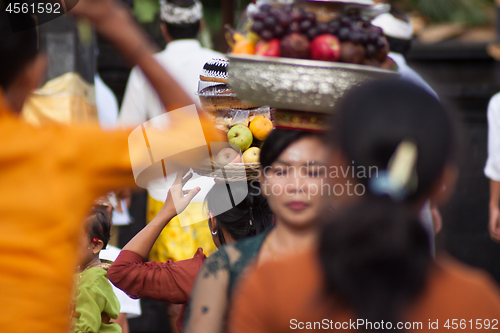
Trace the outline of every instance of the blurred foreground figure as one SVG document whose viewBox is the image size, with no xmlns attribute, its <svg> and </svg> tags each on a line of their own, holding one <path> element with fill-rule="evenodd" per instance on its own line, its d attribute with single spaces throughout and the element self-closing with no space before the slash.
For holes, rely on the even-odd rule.
<svg viewBox="0 0 500 333">
<path fill-rule="evenodd" d="M 409 66 L 406 61 L 406 57 L 412 46 L 414 35 L 413 26 L 409 17 L 405 14 L 396 10 L 392 9 L 390 13 L 385 13 L 381 14 L 374 19 L 372 24 L 381 28 L 390 45 L 390 51 L 389 55 L 396 63 L 398 67 L 398 71 L 402 79 L 408 81 L 425 89 L 429 93 L 433 95 L 437 98 L 438 96 L 422 77 Z M 434 255 L 435 249 L 434 236 L 441 230 L 442 224 L 442 219 L 438 207 L 433 203 L 427 201 L 424 205 L 421 211 L 421 220 L 431 239 L 430 246 L 431 251 Z"/>
<path fill-rule="evenodd" d="M 451 319 L 456 318 L 467 331 L 497 327 L 500 314 L 500 293 L 492 278 L 485 273 L 466 266 L 449 258 L 443 258 L 433 261 L 428 250 L 429 240 L 418 218 L 418 213 L 427 197 L 442 203 L 449 195 L 456 178 L 456 169 L 454 155 L 454 129 L 449 117 L 437 100 L 418 87 L 401 81 L 373 82 L 347 94 L 338 106 L 338 117 L 331 143 L 334 148 L 331 164 L 335 166 L 348 166 L 352 160 L 357 167 L 377 167 L 378 173 L 373 177 L 338 179 L 339 183 L 353 181 L 366 187 L 366 195 L 337 210 L 333 217 L 327 217 L 317 247 L 309 253 L 258 267 L 241 286 L 236 298 L 229 325 L 229 332 L 288 332 L 298 328 L 321 329 L 341 329 L 364 332 L 381 331 L 443 331 L 454 325 Z M 448 192 L 442 191 L 442 185 L 446 185 Z"/>
<path fill-rule="evenodd" d="M 145 147 L 144 141 L 129 145 L 129 131 L 103 132 L 97 125 L 77 126 L 49 125 L 37 128 L 26 123 L 20 116 L 24 101 L 42 79 L 46 65 L 46 57 L 38 52 L 36 29 L 31 29 L 13 33 L 2 6 L 0 17 L 0 184 L 0 325 L 2 332 L 67 332 L 69 325 L 70 297 L 74 270 L 77 264 L 76 251 L 81 224 L 94 199 L 115 188 L 135 185 L 131 166 L 146 169 L 153 164 L 148 154 L 130 156 L 128 151 L 140 151 L 140 147 Z M 140 66 L 148 77 L 165 105 L 172 110 L 193 103 L 186 94 L 152 57 L 154 50 L 134 24 L 127 11 L 112 0 L 81 0 L 71 13 L 87 18 L 103 36 L 111 40 L 131 62 Z M 222 141 L 203 113 L 195 118 L 177 118 L 168 131 L 150 133 L 156 141 L 169 142 L 167 149 L 178 152 L 190 146 L 189 137 L 179 140 L 185 132 L 194 137 L 191 120 L 201 121 L 207 142 Z M 174 155 L 167 164 L 171 168 L 176 165 L 188 165 L 196 160 L 194 152 L 190 157 Z M 19 13 L 14 19 L 31 23 L 32 17 Z"/>
</svg>

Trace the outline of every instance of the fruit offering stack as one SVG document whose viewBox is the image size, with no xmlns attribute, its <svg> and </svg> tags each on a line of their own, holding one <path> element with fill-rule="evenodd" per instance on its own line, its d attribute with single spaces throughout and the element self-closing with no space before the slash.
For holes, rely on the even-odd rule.
<svg viewBox="0 0 500 333">
<path fill-rule="evenodd" d="M 236 95 L 227 84 L 228 75 L 227 74 L 227 68 L 229 61 L 223 58 L 216 59 L 213 59 L 205 64 L 201 73 L 197 95 L 199 96 L 201 105 L 204 111 L 208 113 L 216 116 L 219 111 L 230 109 L 251 109 L 256 107 L 256 106 L 245 103 L 239 100 Z"/>
<path fill-rule="evenodd" d="M 215 156 L 215 162 L 220 164 L 237 163 L 255 163 L 259 162 L 260 147 L 263 141 L 273 129 L 273 124 L 270 119 L 271 117 L 270 107 L 257 107 L 243 103 L 239 100 L 227 84 L 227 73 L 228 59 L 213 59 L 204 66 L 200 79 L 198 95 L 203 109 L 213 116 L 216 127 L 226 133 L 229 144 L 232 148 L 224 148 Z"/>
<path fill-rule="evenodd" d="M 258 7 L 258 11 L 250 15 L 248 31 L 234 38 L 232 53 L 241 54 L 253 54 L 262 56 L 296 58 L 348 63 L 375 66 L 387 69 L 394 69 L 394 62 L 388 57 L 389 45 L 380 28 L 372 25 L 370 19 L 362 16 L 360 10 L 353 8 L 337 15 L 328 21 L 322 21 L 312 12 L 289 5 L 273 5 L 265 4 Z"/>
<path fill-rule="evenodd" d="M 222 149 L 215 157 L 215 162 L 219 164 L 225 165 L 229 163 L 259 163 L 260 148 L 263 142 L 273 129 L 273 124 L 270 119 L 262 115 L 259 115 L 254 117 L 249 121 L 248 126 L 240 123 L 233 126 L 227 131 L 227 137 L 230 147 Z M 242 154 L 240 157 L 240 151 Z"/>
</svg>

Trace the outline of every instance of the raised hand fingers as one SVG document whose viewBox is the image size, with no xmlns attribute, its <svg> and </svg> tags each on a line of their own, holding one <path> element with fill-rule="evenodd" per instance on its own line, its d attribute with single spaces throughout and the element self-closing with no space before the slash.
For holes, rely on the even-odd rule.
<svg viewBox="0 0 500 333">
<path fill-rule="evenodd" d="M 182 184 L 183 186 L 193 177 L 193 173 L 191 173 L 182 178 Z"/>
</svg>

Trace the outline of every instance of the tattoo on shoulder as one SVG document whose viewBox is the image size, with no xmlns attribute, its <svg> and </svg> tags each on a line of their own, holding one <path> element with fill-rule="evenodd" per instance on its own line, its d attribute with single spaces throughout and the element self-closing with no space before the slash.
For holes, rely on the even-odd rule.
<svg viewBox="0 0 500 333">
<path fill-rule="evenodd" d="M 203 306 L 201 310 L 202 310 L 202 314 L 206 314 L 209 310 L 210 309 L 206 306 Z"/>
<path fill-rule="evenodd" d="M 203 277 L 206 278 L 210 277 L 212 275 L 215 277 L 220 270 L 229 270 L 229 263 L 226 257 L 221 255 L 219 255 L 216 253 L 206 260 L 204 267 L 203 273 Z"/>
</svg>

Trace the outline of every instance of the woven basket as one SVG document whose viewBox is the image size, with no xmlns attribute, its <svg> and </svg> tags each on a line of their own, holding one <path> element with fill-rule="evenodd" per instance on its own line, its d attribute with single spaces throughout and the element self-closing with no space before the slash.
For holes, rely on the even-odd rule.
<svg viewBox="0 0 500 333">
<path fill-rule="evenodd" d="M 260 163 L 231 163 L 226 165 L 222 165 L 218 163 L 214 162 L 208 162 L 208 161 L 192 169 L 200 175 L 214 178 L 216 181 L 220 181 L 224 182 L 227 181 L 231 182 L 240 181 L 249 181 L 254 180 L 259 178 L 260 172 Z"/>
</svg>

